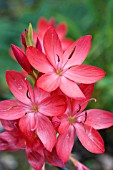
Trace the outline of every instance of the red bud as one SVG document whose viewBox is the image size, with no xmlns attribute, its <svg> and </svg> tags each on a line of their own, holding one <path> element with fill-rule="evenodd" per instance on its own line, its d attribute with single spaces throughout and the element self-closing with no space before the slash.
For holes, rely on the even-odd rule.
<svg viewBox="0 0 113 170">
<path fill-rule="evenodd" d="M 37 36 L 36 48 L 41 51 L 42 51 L 42 47 L 38 37 Z"/>
<path fill-rule="evenodd" d="M 21 66 L 28 74 L 32 74 L 32 67 L 29 62 L 26 56 L 22 50 L 18 47 L 12 44 L 12 46 L 11 44 L 12 50 L 14 54 L 14 55 L 18 62 Z"/>
<path fill-rule="evenodd" d="M 25 48 L 26 50 L 27 44 L 26 46 L 26 41 L 24 33 L 22 33 L 21 36 L 21 41 L 23 45 Z"/>
</svg>

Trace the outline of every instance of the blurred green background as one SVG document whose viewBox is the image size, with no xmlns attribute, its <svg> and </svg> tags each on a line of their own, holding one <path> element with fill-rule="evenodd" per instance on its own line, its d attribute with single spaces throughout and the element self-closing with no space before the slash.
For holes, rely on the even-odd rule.
<svg viewBox="0 0 113 170">
<path fill-rule="evenodd" d="M 106 74 L 106 77 L 95 85 L 95 89 L 93 97 L 97 99 L 96 103 L 92 101 L 88 107 L 91 108 L 96 108 L 108 110 L 113 112 L 113 0 L 51 0 L 0 0 L 0 100 L 8 99 L 12 96 L 7 86 L 5 79 L 5 74 L 6 70 L 12 69 L 17 70 L 21 70 L 20 66 L 10 57 L 9 52 L 10 45 L 13 44 L 20 46 L 20 35 L 28 26 L 28 24 L 30 21 L 35 29 L 36 25 L 39 18 L 43 16 L 49 19 L 53 16 L 56 20 L 56 23 L 62 22 L 66 21 L 68 28 L 68 32 L 67 37 L 71 37 L 74 41 L 81 36 L 88 34 L 91 34 L 93 37 L 91 50 L 85 62 L 85 63 L 97 66 L 105 70 Z M 78 159 L 84 163 L 92 169 L 97 170 L 113 170 L 113 128 L 111 128 L 100 132 L 105 140 L 106 149 L 106 153 L 100 156 L 96 156 L 87 152 L 77 141 L 73 151 L 79 155 Z M 19 164 L 15 167 L 6 168 L 6 170 L 14 169 L 19 170 L 19 169 L 24 170 L 28 168 L 28 164 L 27 164 L 24 156 L 20 158 L 19 156 L 25 155 L 21 152 L 15 157 L 16 153 L 11 155 L 7 153 L 10 157 L 13 155 Z M 4 153 L 0 153 L 0 160 L 5 156 Z M 104 159 L 108 161 L 104 166 Z M 1 168 L 0 170 L 5 170 L 5 168 Z"/>
</svg>

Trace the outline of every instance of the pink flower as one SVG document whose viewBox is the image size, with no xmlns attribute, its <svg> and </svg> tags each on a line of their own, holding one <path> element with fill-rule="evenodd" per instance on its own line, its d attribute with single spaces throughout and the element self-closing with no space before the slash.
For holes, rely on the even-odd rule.
<svg viewBox="0 0 113 170">
<path fill-rule="evenodd" d="M 72 44 L 74 42 L 69 38 L 65 38 L 67 31 L 67 27 L 66 23 L 63 23 L 63 22 L 59 24 L 56 26 L 55 25 L 55 20 L 56 19 L 52 18 L 48 21 L 47 22 L 46 18 L 42 17 L 43 18 L 40 18 L 37 24 L 38 33 L 37 31 L 34 31 L 33 34 L 33 38 L 36 45 L 37 41 L 37 37 L 38 37 L 42 45 L 43 45 L 43 39 L 44 35 L 47 30 L 49 26 L 55 26 L 55 29 L 61 41 L 63 50 L 64 51 L 66 50 L 68 46 Z"/>
<path fill-rule="evenodd" d="M 64 97 L 60 95 L 54 94 L 53 95 L 35 87 L 33 91 L 32 88 L 30 84 L 26 78 L 20 73 L 15 71 L 7 71 L 6 74 L 6 79 L 9 87 L 11 91 L 18 100 L 9 100 L 1 101 L 0 104 L 0 119 L 11 120 L 20 119 L 19 122 L 19 127 L 25 137 L 29 136 L 29 141 L 32 142 L 33 138 L 31 131 L 35 131 L 41 141 L 44 145 L 47 150 L 51 151 L 54 146 L 56 142 L 56 134 L 52 124 L 49 118 L 47 117 L 52 116 L 62 115 L 65 111 L 65 99 Z M 31 133 L 31 136 L 27 134 Z"/>
<path fill-rule="evenodd" d="M 51 164 L 60 167 L 65 167 L 65 166 L 60 159 L 57 154 L 55 149 L 54 147 L 52 152 L 50 152 L 46 150 L 41 142 L 38 137 L 37 138 L 35 132 L 31 132 L 33 135 L 33 139 L 32 143 L 29 143 L 29 139 L 28 141 L 27 138 L 24 138 L 23 134 L 20 130 L 18 124 L 18 120 L 14 121 L 1 120 L 3 127 L 6 131 L 2 133 L 0 133 L 0 150 L 5 151 L 11 151 L 15 152 L 16 151 L 25 149 L 26 150 L 26 154 L 28 161 L 32 167 L 33 168 L 36 170 L 41 170 L 42 167 L 45 161 L 46 161 Z M 31 135 L 30 133 L 27 135 Z"/>
<path fill-rule="evenodd" d="M 67 99 L 68 105 L 67 109 L 64 115 L 59 117 L 53 118 L 53 123 L 59 125 L 58 128 L 58 134 L 59 132 L 58 140 L 56 146 L 57 153 L 60 158 L 63 162 L 66 162 L 69 158 L 74 142 L 75 136 L 77 135 L 80 141 L 85 148 L 89 151 L 97 154 L 105 152 L 104 151 L 104 142 L 97 130 L 101 129 L 108 128 L 113 125 L 113 114 L 107 111 L 96 109 L 92 109 L 84 111 L 83 111 L 87 105 L 89 101 L 93 91 L 93 84 L 89 85 L 85 85 L 81 84 L 80 87 L 86 97 L 86 99 L 82 100 Z M 58 123 L 59 121 L 60 125 Z"/>
<path fill-rule="evenodd" d="M 89 84 L 97 82 L 105 76 L 105 72 L 101 69 L 94 66 L 86 65 L 82 65 L 82 63 L 85 59 L 89 52 L 91 45 L 91 37 L 90 35 L 84 36 L 79 39 L 75 42 L 63 53 L 60 40 L 54 28 L 51 26 L 47 31 L 45 34 L 44 39 L 44 46 L 46 55 L 34 47 L 28 47 L 27 50 L 26 55 L 29 61 L 33 67 L 43 73 L 44 73 L 37 81 L 37 86 L 41 88 L 46 91 L 50 92 L 53 91 L 59 87 L 64 94 L 72 98 L 85 98 L 84 94 L 83 93 L 78 86 L 79 83 Z"/>
</svg>

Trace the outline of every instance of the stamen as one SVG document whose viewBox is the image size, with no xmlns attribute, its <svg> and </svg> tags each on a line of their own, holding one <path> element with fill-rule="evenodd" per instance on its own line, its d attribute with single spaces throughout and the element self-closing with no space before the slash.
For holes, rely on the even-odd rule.
<svg viewBox="0 0 113 170">
<path fill-rule="evenodd" d="M 85 117 L 84 124 L 86 122 L 87 118 L 87 111 L 85 111 Z"/>
<path fill-rule="evenodd" d="M 58 62 L 60 62 L 60 58 L 58 54 L 56 54 L 58 58 Z"/>
<path fill-rule="evenodd" d="M 72 117 L 68 117 L 70 118 L 68 119 L 70 123 L 74 123 L 76 119 L 77 118 Z"/>
<path fill-rule="evenodd" d="M 81 105 L 79 103 L 79 110 L 78 108 L 77 113 L 80 112 L 81 108 Z"/>
<path fill-rule="evenodd" d="M 62 69 L 61 71 L 60 69 L 55 72 L 59 75 L 62 73 Z"/>
<path fill-rule="evenodd" d="M 76 120 L 77 119 L 83 116 L 84 117 L 84 121 L 79 121 L 80 124 L 81 122 L 84 126 L 85 121 L 86 123 L 87 117 L 87 111 L 85 111 L 85 115 L 83 114 L 76 116 Z"/>
<path fill-rule="evenodd" d="M 92 101 L 96 102 L 96 99 L 94 98 L 89 99 L 85 100 L 85 101 L 82 105 L 86 104 L 84 103 L 94 100 Z"/>
<path fill-rule="evenodd" d="M 28 99 L 31 99 L 29 95 L 29 90 L 27 90 L 26 95 Z"/>
<path fill-rule="evenodd" d="M 17 105 L 14 105 L 10 107 L 7 109 L 2 111 L 8 111 L 14 108 L 15 107 L 17 107 Z"/>
<path fill-rule="evenodd" d="M 68 58 L 69 59 L 70 59 L 75 51 L 76 47 L 77 46 L 75 46 L 72 51 Z"/>
</svg>

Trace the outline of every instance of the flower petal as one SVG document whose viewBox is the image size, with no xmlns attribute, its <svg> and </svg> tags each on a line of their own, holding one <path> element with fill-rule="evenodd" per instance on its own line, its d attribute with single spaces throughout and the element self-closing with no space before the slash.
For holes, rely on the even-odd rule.
<svg viewBox="0 0 113 170">
<path fill-rule="evenodd" d="M 49 74 L 45 74 L 40 77 L 37 81 L 37 86 L 41 88 L 46 91 L 50 92 L 55 90 L 55 88 L 56 90 L 60 83 L 60 77 L 55 73 L 47 73 Z"/>
<path fill-rule="evenodd" d="M 18 132 L 18 126 L 17 128 L 18 124 L 18 121 L 16 120 L 2 120 L 1 118 L 1 123 L 3 127 L 6 131 L 16 131 L 17 130 Z"/>
<path fill-rule="evenodd" d="M 56 142 L 56 135 L 55 131 L 51 122 L 47 117 L 42 115 L 38 113 L 37 129 L 36 130 L 38 136 L 43 144 L 47 150 L 51 152 Z"/>
<path fill-rule="evenodd" d="M 75 131 L 73 126 L 70 126 L 66 132 L 60 135 L 59 134 L 58 140 L 56 146 L 56 150 L 59 157 L 63 162 L 64 163 L 68 161 L 72 148 L 74 144 L 75 135 Z"/>
<path fill-rule="evenodd" d="M 35 84 L 34 91 L 35 99 L 35 103 L 39 103 L 38 104 L 42 101 L 49 97 L 50 97 L 50 93 L 43 90 L 39 88 L 38 89 L 36 85 Z"/>
<path fill-rule="evenodd" d="M 46 55 L 36 48 L 32 46 L 28 47 L 27 48 L 26 54 L 28 61 L 29 59 L 30 64 L 37 70 L 43 73 L 45 73 L 52 72 L 54 68 L 53 67 L 48 60 L 46 56 Z"/>
<path fill-rule="evenodd" d="M 5 132 L 1 133 L 0 134 L 0 150 L 7 151 L 14 151 L 12 152 L 17 151 L 24 148 L 25 146 L 25 142 L 21 135 L 20 134 L 20 138 L 18 134 L 15 135 L 17 136 L 13 136 L 13 133 Z"/>
<path fill-rule="evenodd" d="M 39 31 L 39 33 L 43 33 L 44 34 L 47 29 L 49 26 L 49 25 L 53 25 L 54 24 L 54 20 L 52 19 L 49 21 L 48 21 L 43 17 L 41 17 L 38 22 L 37 25 L 37 27 Z"/>
<path fill-rule="evenodd" d="M 66 100 L 64 96 L 60 95 L 56 95 L 58 94 L 51 96 L 42 101 L 38 106 L 38 111 L 43 114 L 47 116 L 56 116 L 61 115 L 65 112 L 66 108 Z"/>
<path fill-rule="evenodd" d="M 73 40 L 69 38 L 64 38 L 63 40 L 62 38 L 61 44 L 62 42 L 62 47 L 63 51 L 66 51 L 68 48 L 73 42 Z"/>
<path fill-rule="evenodd" d="M 25 116 L 20 119 L 19 123 L 19 127 L 25 138 L 27 142 L 32 144 L 33 141 L 34 143 L 34 138 L 35 134 L 34 131 L 36 127 L 36 118 L 34 114 L 35 113 L 29 113 L 25 115 Z"/>
<path fill-rule="evenodd" d="M 79 99 L 83 99 L 86 97 L 84 95 L 76 83 L 62 76 L 61 79 L 60 84 L 60 88 L 63 93 L 69 97 Z"/>
<path fill-rule="evenodd" d="M 61 43 L 57 34 L 54 28 L 54 27 L 51 26 L 46 32 L 44 38 L 44 45 L 45 51 L 47 55 L 47 57 L 50 62 L 54 67 L 55 68 L 57 69 L 57 65 L 60 63 L 62 55 L 63 55 L 62 46 L 61 48 Z"/>
<path fill-rule="evenodd" d="M 61 160 L 58 156 L 56 152 L 56 150 L 57 149 L 53 148 L 52 152 L 50 152 L 46 150 L 44 151 L 45 155 L 45 158 L 47 162 L 53 165 L 58 167 L 65 168 L 65 166 Z"/>
<path fill-rule="evenodd" d="M 66 133 L 64 132 L 68 130 L 66 129 L 68 129 L 70 124 L 68 120 L 67 119 L 65 120 L 66 119 L 62 120 L 60 125 L 58 129 L 59 134 Z"/>
<path fill-rule="evenodd" d="M 94 83 L 98 81 L 104 77 L 105 76 L 105 72 L 101 69 L 97 67 L 88 65 L 78 65 L 80 66 L 76 66 L 69 69 L 64 73 L 64 76 L 72 80 L 73 81 L 78 82 L 76 83 L 80 83 L 89 84 Z"/>
<path fill-rule="evenodd" d="M 7 83 L 11 91 L 18 100 L 24 103 L 29 105 L 30 103 L 31 105 L 31 101 L 34 100 L 33 97 L 34 99 L 33 95 L 32 88 L 30 84 L 26 78 L 20 73 L 12 70 L 13 71 L 7 71 L 6 73 L 6 77 Z"/>
<path fill-rule="evenodd" d="M 70 67 L 74 65 L 78 65 L 82 64 L 83 60 L 84 61 L 88 54 L 90 50 L 91 45 L 91 41 L 92 37 L 91 35 L 87 35 L 85 36 L 84 36 L 80 38 L 71 45 L 65 52 L 63 56 L 63 64 L 64 68 L 66 68 Z"/>
<path fill-rule="evenodd" d="M 86 124 L 93 127 L 93 128 L 97 129 L 101 129 L 108 128 L 112 126 L 113 126 L 113 113 L 112 113 L 108 111 L 96 109 L 91 109 L 86 111 L 87 113 L 87 118 L 85 124 Z M 84 113 L 83 111 L 82 115 Z"/>
<path fill-rule="evenodd" d="M 28 161 L 32 168 L 36 170 L 41 170 L 42 167 L 44 163 L 44 156 L 43 151 L 41 147 L 43 147 L 41 145 L 39 146 L 37 145 L 37 141 L 35 145 L 33 142 L 33 147 L 31 147 L 27 146 L 26 149 L 26 153 Z"/>
<path fill-rule="evenodd" d="M 77 135 L 82 145 L 89 151 L 93 153 L 99 154 L 104 153 L 105 149 L 104 146 L 104 142 L 102 138 L 98 132 L 94 129 L 91 127 L 87 125 L 84 125 L 84 126 L 81 124 L 76 123 L 75 126 Z"/>
<path fill-rule="evenodd" d="M 57 29 L 55 29 L 61 41 L 63 38 L 64 38 L 67 32 L 67 25 L 65 23 L 61 23 L 55 28 Z"/>
<path fill-rule="evenodd" d="M 0 119 L 11 120 L 19 119 L 20 118 L 24 116 L 26 112 L 26 109 L 24 105 L 20 102 L 16 100 L 3 100 L 5 101 L 1 101 L 0 104 Z"/>
<path fill-rule="evenodd" d="M 74 100 L 74 99 L 71 101 L 72 105 L 73 112 L 72 110 L 73 114 L 77 113 L 76 112 L 78 113 L 83 111 L 86 107 L 89 101 L 90 100 L 94 90 L 94 84 L 80 84 L 79 87 L 85 96 L 86 98 L 82 100 Z"/>
</svg>

